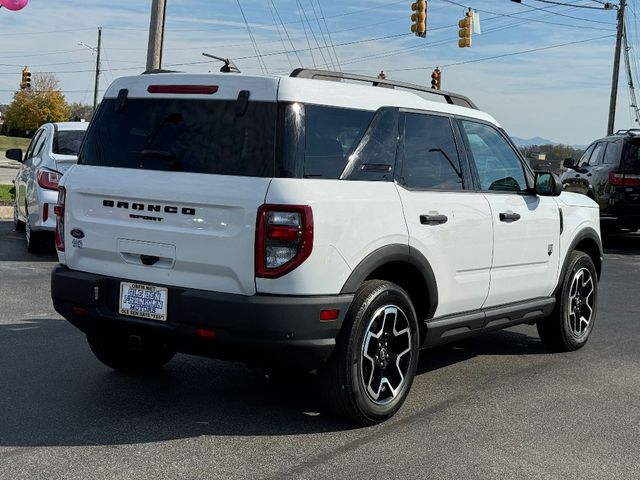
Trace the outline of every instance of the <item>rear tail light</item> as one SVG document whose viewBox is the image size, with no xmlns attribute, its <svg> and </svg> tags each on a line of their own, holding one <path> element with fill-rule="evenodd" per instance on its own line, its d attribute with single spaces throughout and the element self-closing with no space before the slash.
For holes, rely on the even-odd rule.
<svg viewBox="0 0 640 480">
<path fill-rule="evenodd" d="M 256 239 L 256 276 L 263 278 L 278 278 L 290 272 L 306 260 L 311 253 L 313 245 L 313 219 L 311 207 L 307 206 L 273 205 L 264 205 L 259 208 L 258 213 Z"/>
<path fill-rule="evenodd" d="M 56 221 L 55 242 L 57 251 L 65 252 L 64 233 L 64 219 L 65 209 L 66 191 L 64 187 L 59 187 L 58 199 L 57 203 L 54 207 L 54 212 L 56 216 Z"/>
<path fill-rule="evenodd" d="M 37 180 L 39 186 L 45 189 L 54 190 L 58 190 L 58 184 L 60 176 L 57 172 L 53 172 L 48 170 L 37 170 Z"/>
<path fill-rule="evenodd" d="M 640 175 L 636 174 L 629 174 L 618 172 L 609 172 L 609 184 L 616 186 L 640 186 Z"/>
</svg>

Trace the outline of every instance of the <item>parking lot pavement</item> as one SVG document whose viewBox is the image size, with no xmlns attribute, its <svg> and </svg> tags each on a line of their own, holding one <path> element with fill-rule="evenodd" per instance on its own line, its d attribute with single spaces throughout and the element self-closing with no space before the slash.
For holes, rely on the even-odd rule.
<svg viewBox="0 0 640 480">
<path fill-rule="evenodd" d="M 544 351 L 533 327 L 525 326 L 486 335 L 470 342 L 423 352 L 413 389 L 403 409 L 391 421 L 375 427 L 354 429 L 322 413 L 316 390 L 308 380 L 272 385 L 243 365 L 179 355 L 160 373 L 143 378 L 113 372 L 94 359 L 82 335 L 54 312 L 49 299 L 49 273 L 56 260 L 55 255 L 28 255 L 22 237 L 12 231 L 9 222 L 0 223 L 0 479 L 64 479 L 327 478 L 540 478 L 544 479 L 637 478 L 640 467 L 640 299 L 637 293 L 640 276 L 640 236 L 617 236 L 608 243 L 600 294 L 599 318 L 587 347 L 569 354 L 550 354 Z"/>
</svg>

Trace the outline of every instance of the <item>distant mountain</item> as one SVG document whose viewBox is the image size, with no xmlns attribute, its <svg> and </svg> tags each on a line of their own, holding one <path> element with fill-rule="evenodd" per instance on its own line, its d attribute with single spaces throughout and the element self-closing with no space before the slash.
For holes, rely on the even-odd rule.
<svg viewBox="0 0 640 480">
<path fill-rule="evenodd" d="M 559 143 L 543 138 L 539 137 L 535 137 L 528 139 L 523 139 L 515 136 L 511 136 L 511 138 L 516 145 L 516 146 L 521 147 L 533 145 L 556 145 Z"/>
<path fill-rule="evenodd" d="M 535 137 L 528 139 L 523 139 L 518 137 L 512 136 L 511 138 L 517 147 L 525 147 L 533 145 L 565 145 L 540 137 Z M 568 145 L 572 148 L 578 150 L 585 150 L 588 145 L 579 145 Z"/>
</svg>

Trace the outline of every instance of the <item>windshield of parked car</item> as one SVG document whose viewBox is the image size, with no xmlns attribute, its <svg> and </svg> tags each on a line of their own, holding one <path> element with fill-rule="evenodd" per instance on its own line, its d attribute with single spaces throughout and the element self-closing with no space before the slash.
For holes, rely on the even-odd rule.
<svg viewBox="0 0 640 480">
<path fill-rule="evenodd" d="M 59 130 L 54 134 L 52 147 L 52 151 L 54 154 L 65 155 L 77 155 L 79 151 L 85 132 L 85 130 Z"/>
<path fill-rule="evenodd" d="M 87 133 L 87 138 L 80 154 L 79 164 L 126 168 L 248 176 L 271 177 L 274 173 L 275 139 L 277 112 L 276 103 L 249 101 L 245 109 L 238 110 L 237 100 L 143 99 L 128 98 L 123 109 L 118 105 L 116 99 L 105 99 Z"/>
</svg>

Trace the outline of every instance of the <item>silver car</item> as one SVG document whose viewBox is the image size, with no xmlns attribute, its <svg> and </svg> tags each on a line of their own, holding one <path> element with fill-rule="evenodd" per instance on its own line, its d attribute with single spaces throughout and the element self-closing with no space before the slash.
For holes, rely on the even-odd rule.
<svg viewBox="0 0 640 480">
<path fill-rule="evenodd" d="M 52 241 L 52 234 L 55 230 L 56 221 L 53 209 L 57 201 L 59 179 L 70 166 L 77 162 L 77 155 L 88 124 L 84 122 L 45 123 L 36 132 L 24 155 L 21 149 L 11 149 L 6 151 L 6 157 L 21 162 L 22 165 L 14 181 L 15 185 L 14 224 L 16 230 L 25 230 L 28 249 L 32 253 L 41 250 L 47 241 Z"/>
</svg>

